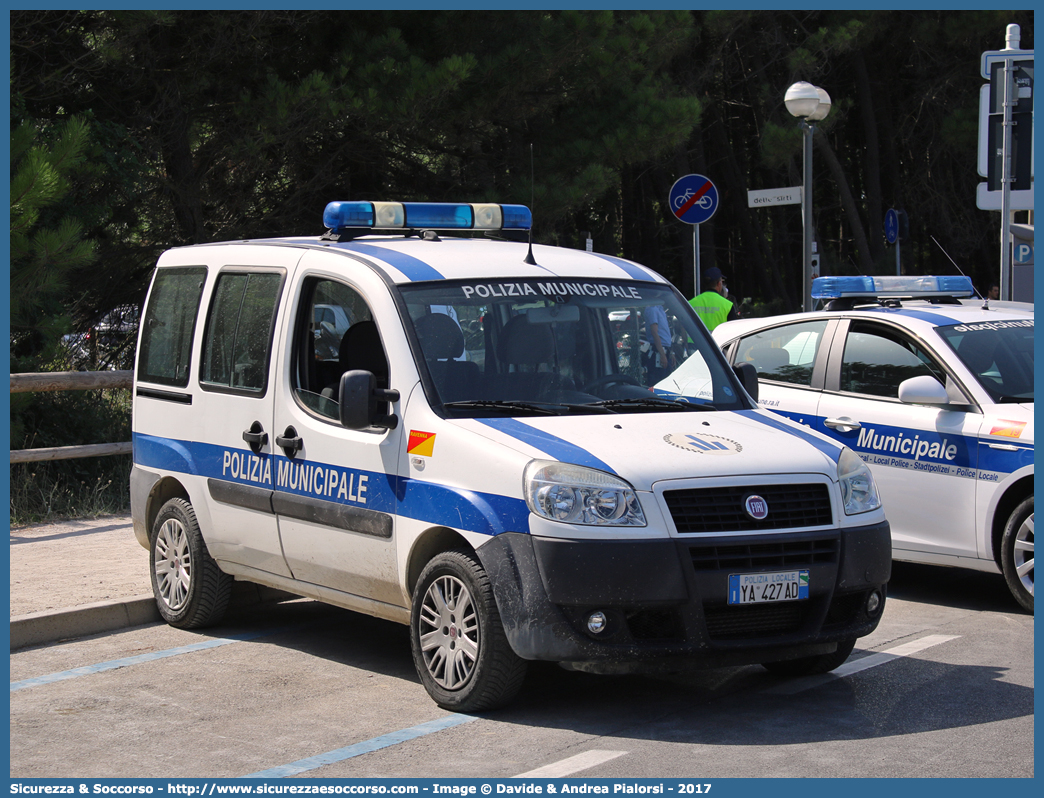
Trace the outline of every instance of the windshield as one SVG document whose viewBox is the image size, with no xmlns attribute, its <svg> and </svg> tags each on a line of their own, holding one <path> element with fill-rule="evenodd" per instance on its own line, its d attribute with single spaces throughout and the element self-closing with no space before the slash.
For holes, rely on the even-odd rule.
<svg viewBox="0 0 1044 798">
<path fill-rule="evenodd" d="M 966 324 L 937 328 L 940 334 L 996 403 L 1032 403 L 1034 399 L 1033 374 L 1034 364 L 1033 319 L 1016 319 L 1014 320 Z"/>
<path fill-rule="evenodd" d="M 451 414 L 475 416 L 626 412 L 663 412 L 675 410 L 733 410 L 747 407 L 736 380 L 717 347 L 697 321 L 690 307 L 670 286 L 640 281 L 485 281 L 414 284 L 400 289 L 408 308 L 436 396 L 428 398 Z"/>
</svg>

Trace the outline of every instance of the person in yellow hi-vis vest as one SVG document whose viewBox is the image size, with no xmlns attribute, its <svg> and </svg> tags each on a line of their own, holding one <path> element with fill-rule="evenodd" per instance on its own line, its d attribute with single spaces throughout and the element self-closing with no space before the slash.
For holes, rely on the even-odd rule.
<svg viewBox="0 0 1044 798">
<path fill-rule="evenodd" d="M 713 266 L 705 271 L 702 278 L 703 292 L 691 299 L 690 304 L 704 323 L 709 331 L 713 331 L 715 327 L 727 320 L 739 319 L 739 314 L 734 305 L 727 297 L 724 278 L 721 270 Z"/>
</svg>

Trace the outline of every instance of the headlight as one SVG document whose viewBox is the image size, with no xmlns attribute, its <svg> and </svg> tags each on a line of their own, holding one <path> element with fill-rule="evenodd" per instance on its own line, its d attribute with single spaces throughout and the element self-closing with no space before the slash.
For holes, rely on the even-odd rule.
<svg viewBox="0 0 1044 798">
<path fill-rule="evenodd" d="M 874 479 L 868 467 L 856 453 L 848 447 L 844 447 L 838 462 L 838 474 L 846 515 L 855 515 L 879 508 L 881 504 Z"/>
<path fill-rule="evenodd" d="M 628 483 L 619 478 L 601 471 L 575 465 L 548 461 L 532 461 L 527 465 L 524 475 L 524 493 L 528 506 L 534 514 L 559 522 L 583 525 L 626 526 L 646 526 L 646 521 L 634 491 Z"/>
</svg>

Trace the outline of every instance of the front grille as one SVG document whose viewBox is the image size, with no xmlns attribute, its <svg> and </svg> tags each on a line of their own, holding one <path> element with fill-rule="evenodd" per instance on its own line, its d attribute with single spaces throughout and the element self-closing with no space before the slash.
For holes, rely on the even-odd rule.
<svg viewBox="0 0 1044 798">
<path fill-rule="evenodd" d="M 804 622 L 808 606 L 808 601 L 756 606 L 725 606 L 705 608 L 705 618 L 708 634 L 712 639 L 729 639 L 755 637 L 767 637 L 790 634 L 799 630 Z"/>
<path fill-rule="evenodd" d="M 733 486 L 665 491 L 664 496 L 678 532 L 683 534 L 772 530 L 832 524 L 829 488 L 821 483 L 746 486 Z M 769 512 L 764 519 L 755 519 L 745 510 L 745 500 L 752 495 L 763 497 Z"/>
<path fill-rule="evenodd" d="M 832 564 L 838 561 L 839 542 L 837 537 L 823 538 L 772 540 L 760 539 L 756 542 L 720 545 L 711 544 L 689 546 L 693 566 L 696 571 L 743 570 L 779 567 L 797 568 L 821 564 Z"/>
</svg>

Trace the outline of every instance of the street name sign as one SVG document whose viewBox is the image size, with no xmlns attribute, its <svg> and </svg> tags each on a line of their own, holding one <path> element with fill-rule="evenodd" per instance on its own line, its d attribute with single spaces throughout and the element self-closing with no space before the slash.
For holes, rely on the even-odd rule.
<svg viewBox="0 0 1044 798">
<path fill-rule="evenodd" d="M 803 190 L 801 186 L 756 190 L 748 190 L 748 207 L 752 208 L 778 205 L 795 204 L 801 204 Z"/>
</svg>

